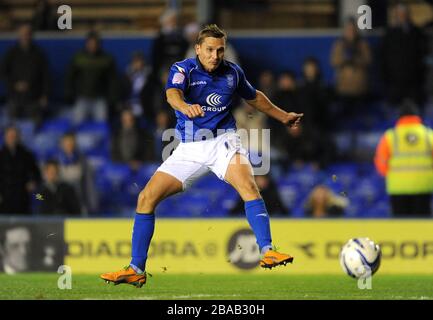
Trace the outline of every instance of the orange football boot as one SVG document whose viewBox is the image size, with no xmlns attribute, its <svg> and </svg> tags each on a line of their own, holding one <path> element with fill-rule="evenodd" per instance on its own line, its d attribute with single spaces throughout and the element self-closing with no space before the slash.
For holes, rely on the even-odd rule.
<svg viewBox="0 0 433 320">
<path fill-rule="evenodd" d="M 116 285 L 123 283 L 134 285 L 135 287 L 140 288 L 146 283 L 147 275 L 145 272 L 141 273 L 136 273 L 132 267 L 128 266 L 117 272 L 111 272 L 103 274 L 100 277 L 107 283 L 113 282 Z"/>
<path fill-rule="evenodd" d="M 264 255 L 260 261 L 260 266 L 263 268 L 267 268 L 272 269 L 272 268 L 277 266 L 284 265 L 284 266 L 288 263 L 292 263 L 294 258 L 291 256 L 287 254 L 280 253 L 274 250 L 268 250 Z"/>
</svg>

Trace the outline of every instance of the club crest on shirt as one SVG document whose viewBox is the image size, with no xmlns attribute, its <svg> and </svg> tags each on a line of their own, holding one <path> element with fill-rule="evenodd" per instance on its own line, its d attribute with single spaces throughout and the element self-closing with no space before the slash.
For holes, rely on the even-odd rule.
<svg viewBox="0 0 433 320">
<path fill-rule="evenodd" d="M 225 77 L 227 78 L 227 83 L 228 87 L 232 88 L 234 85 L 234 79 L 233 75 L 229 74 Z"/>
</svg>

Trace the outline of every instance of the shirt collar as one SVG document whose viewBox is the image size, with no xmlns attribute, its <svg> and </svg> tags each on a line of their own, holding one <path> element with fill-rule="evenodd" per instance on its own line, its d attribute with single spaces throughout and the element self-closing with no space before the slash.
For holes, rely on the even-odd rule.
<svg viewBox="0 0 433 320">
<path fill-rule="evenodd" d="M 416 124 L 420 124 L 422 123 L 422 119 L 418 116 L 414 115 L 406 115 L 408 116 L 403 116 L 399 118 L 396 124 L 397 126 L 402 125 Z"/>
</svg>

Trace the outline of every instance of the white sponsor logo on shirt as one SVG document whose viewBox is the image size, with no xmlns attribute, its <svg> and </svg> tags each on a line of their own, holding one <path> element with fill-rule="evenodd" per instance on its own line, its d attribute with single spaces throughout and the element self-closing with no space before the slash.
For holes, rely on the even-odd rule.
<svg viewBox="0 0 433 320">
<path fill-rule="evenodd" d="M 190 85 L 190 86 L 205 85 L 208 83 L 205 81 L 194 81 L 196 82 L 192 82 Z"/>
<path fill-rule="evenodd" d="M 217 106 L 222 103 L 221 102 L 222 96 L 215 93 L 211 93 L 211 94 L 207 96 L 206 101 L 206 102 L 208 105 L 216 107 Z"/>
</svg>

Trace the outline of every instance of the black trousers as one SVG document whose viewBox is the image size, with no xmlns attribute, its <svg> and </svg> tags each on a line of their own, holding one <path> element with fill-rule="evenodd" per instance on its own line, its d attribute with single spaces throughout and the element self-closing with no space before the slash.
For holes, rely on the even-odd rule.
<svg viewBox="0 0 433 320">
<path fill-rule="evenodd" d="M 392 211 L 394 217 L 431 217 L 431 206 L 432 194 L 419 194 L 417 195 L 391 195 L 390 199 Z"/>
</svg>

